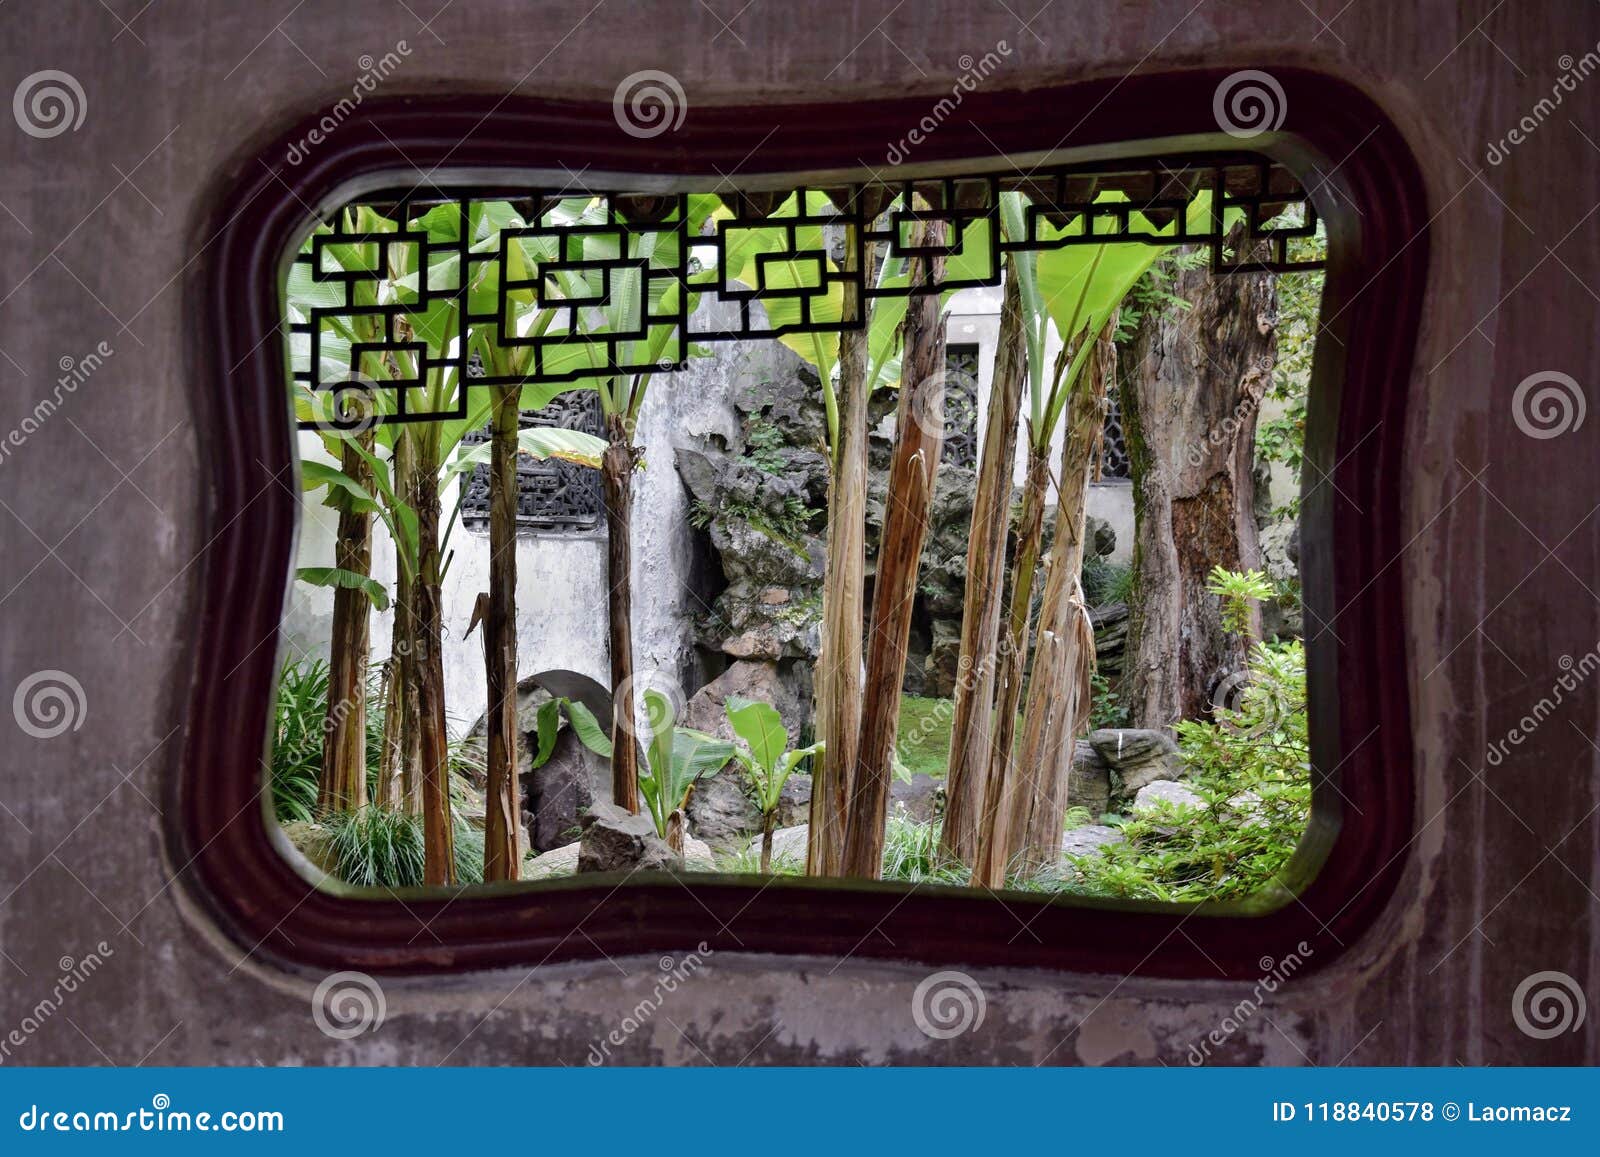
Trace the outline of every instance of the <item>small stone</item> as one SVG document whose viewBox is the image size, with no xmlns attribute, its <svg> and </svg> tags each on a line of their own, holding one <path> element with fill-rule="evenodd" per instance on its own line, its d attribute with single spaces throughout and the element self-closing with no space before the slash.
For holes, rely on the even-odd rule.
<svg viewBox="0 0 1600 1157">
<path fill-rule="evenodd" d="M 1081 856 L 1099 853 L 1106 847 L 1125 842 L 1125 836 L 1120 829 L 1107 825 L 1090 824 L 1066 831 L 1063 835 L 1062 848 L 1063 856 Z"/>
<path fill-rule="evenodd" d="M 790 592 L 783 588 L 767 588 L 762 592 L 761 600 L 764 605 L 774 606 L 787 604 L 790 600 Z"/>
<path fill-rule="evenodd" d="M 1204 798 L 1184 784 L 1165 780 L 1159 780 L 1147 784 L 1139 790 L 1131 808 L 1135 813 L 1153 810 L 1159 804 L 1164 803 L 1181 808 L 1201 808 L 1205 806 Z"/>
</svg>

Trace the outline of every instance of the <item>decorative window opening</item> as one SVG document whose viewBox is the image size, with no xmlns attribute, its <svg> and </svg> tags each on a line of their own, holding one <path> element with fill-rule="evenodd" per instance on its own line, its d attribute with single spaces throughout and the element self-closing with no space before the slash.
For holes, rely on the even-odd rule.
<svg viewBox="0 0 1600 1157">
<path fill-rule="evenodd" d="M 276 833 L 245 822 L 264 785 L 249 735 L 265 730 L 276 661 L 251 641 L 272 630 L 275 600 L 260 560 L 290 555 L 294 510 L 275 491 L 292 462 L 275 424 L 283 389 L 283 359 L 264 338 L 280 317 L 273 264 L 301 242 L 301 207 L 338 204 L 341 191 L 366 197 L 380 171 L 478 179 L 520 156 L 567 172 L 626 173 L 638 165 L 639 142 L 618 135 L 609 105 L 549 109 L 532 100 L 368 101 L 314 165 L 288 170 L 244 166 L 215 194 L 195 302 L 238 301 L 239 310 L 204 310 L 193 362 L 219 404 L 201 410 L 215 504 L 183 773 L 167 832 L 172 860 L 192 865 L 187 884 L 242 947 L 289 961 L 385 972 L 447 971 L 676 948 L 698 935 L 724 948 L 1086 969 L 1095 973 L 1252 978 L 1262 953 L 1300 937 L 1317 941 L 1317 966 L 1336 957 L 1380 912 L 1402 869 L 1412 814 L 1404 659 L 1392 632 L 1347 632 L 1327 643 L 1329 619 L 1400 622 L 1399 586 L 1386 562 L 1400 547 L 1396 495 L 1378 484 L 1400 461 L 1406 390 L 1427 267 L 1427 199 L 1402 137 L 1362 93 L 1321 75 L 1280 71 L 1293 108 L 1328 110 L 1251 144 L 1291 164 L 1330 212 L 1329 337 L 1360 357 L 1315 359 L 1318 398 L 1306 450 L 1362 508 L 1359 518 L 1327 488 L 1307 487 L 1307 617 L 1322 625 L 1311 693 L 1324 722 L 1314 742 L 1312 830 L 1282 877 L 1283 891 L 1254 905 L 1207 905 L 1201 921 L 1188 909 L 1054 901 L 1043 893 L 973 905 L 979 894 L 936 888 L 868 888 L 811 886 L 759 887 L 748 878 L 686 876 L 671 887 L 649 887 L 655 876 L 585 876 L 531 898 L 519 890 L 407 892 L 404 905 L 371 892 L 313 890 L 275 851 L 287 847 Z M 996 139 L 1018 155 L 1040 156 L 1056 137 L 1037 110 L 1085 101 L 1101 111 L 1076 133 L 1074 157 L 1127 157 L 1124 140 L 1207 139 L 1233 149 L 1198 110 L 1209 109 L 1217 75 L 1188 73 L 1132 77 L 1109 93 L 1074 85 L 1043 94 L 975 93 L 961 111 L 984 117 L 984 131 L 952 118 L 929 157 L 985 156 Z M 692 173 L 739 171 L 771 133 L 772 123 L 752 110 L 700 109 L 652 166 L 652 189 L 697 187 Z M 872 153 L 883 127 L 842 104 L 809 110 L 827 130 L 768 158 L 775 170 L 837 174 L 850 158 Z M 338 371 L 299 416 L 351 427 L 367 407 L 382 430 L 406 397 L 420 404 L 445 401 L 410 390 L 370 405 L 383 392 L 337 382 Z M 545 672 L 565 697 L 584 698 L 560 672 Z M 628 908 L 627 921 L 609 920 L 607 896 Z M 1079 173 L 1144 164 L 1075 164 Z M 279 153 L 306 131 L 300 125 L 277 145 Z"/>
</svg>

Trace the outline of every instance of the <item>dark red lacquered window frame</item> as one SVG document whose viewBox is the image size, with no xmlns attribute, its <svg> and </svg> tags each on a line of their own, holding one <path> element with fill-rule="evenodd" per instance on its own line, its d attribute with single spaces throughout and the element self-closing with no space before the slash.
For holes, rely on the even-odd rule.
<svg viewBox="0 0 1600 1157">
<path fill-rule="evenodd" d="M 308 206 L 326 207 L 344 190 L 411 171 L 549 170 L 675 177 L 861 171 L 926 114 L 926 101 L 693 109 L 677 132 L 648 141 L 621 132 L 609 106 L 521 98 L 424 97 L 367 101 L 296 168 L 282 160 L 315 119 L 246 150 L 209 196 L 188 296 L 193 344 L 189 372 L 204 468 L 206 527 L 184 762 L 171 794 L 168 853 L 185 887 L 239 946 L 285 965 L 395 973 L 474 969 L 677 949 L 706 940 L 715 950 L 891 958 L 1146 975 L 1249 978 L 1303 940 L 1315 946 L 1309 965 L 1324 966 L 1375 920 L 1403 869 L 1415 812 L 1400 573 L 1403 416 L 1427 261 L 1425 196 L 1415 164 L 1398 131 L 1362 92 L 1317 73 L 1275 68 L 1288 110 L 1280 134 L 1250 143 L 1298 172 L 1328 224 L 1330 261 L 1323 306 L 1332 338 L 1318 343 L 1313 385 L 1311 458 L 1333 478 L 1307 496 L 1301 548 L 1309 623 L 1339 619 L 1310 651 L 1312 745 L 1318 769 L 1312 829 L 1293 866 L 1298 898 L 1261 913 L 1097 902 L 841 881 L 776 880 L 763 886 L 731 878 L 586 878 L 456 897 L 380 899 L 313 891 L 276 851 L 262 817 L 260 767 L 277 658 L 270 638 L 282 614 L 296 511 L 279 297 L 283 258 L 307 224 Z M 1106 156 L 1240 147 L 1214 123 L 1211 100 L 1224 71 L 1195 71 L 1030 91 L 971 93 L 913 157 L 919 167 L 1086 148 Z"/>
</svg>

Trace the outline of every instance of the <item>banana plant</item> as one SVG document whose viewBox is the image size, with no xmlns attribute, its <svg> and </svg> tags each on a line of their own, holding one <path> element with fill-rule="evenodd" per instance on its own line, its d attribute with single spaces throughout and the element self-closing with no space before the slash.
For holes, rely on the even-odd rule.
<svg viewBox="0 0 1600 1157">
<path fill-rule="evenodd" d="M 652 689 L 644 692 L 647 760 L 639 775 L 639 791 L 659 835 L 681 856 L 683 849 L 685 810 L 698 779 L 723 767 L 736 752 L 733 744 L 700 731 L 675 726 L 675 712 L 671 701 L 660 691 Z"/>
<path fill-rule="evenodd" d="M 770 871 L 774 829 L 784 787 L 802 761 L 823 751 L 824 743 L 818 742 L 802 748 L 788 749 L 789 739 L 778 710 L 768 704 L 731 695 L 723 705 L 729 724 L 744 746 L 735 748 L 733 753 L 746 773 L 762 818 L 762 843 L 760 857 L 760 871 L 764 874 Z"/>
<path fill-rule="evenodd" d="M 946 792 L 951 801 L 981 798 L 976 847 L 954 844 L 967 821 L 960 806 L 944 850 L 972 855 L 975 884 L 1001 887 L 1030 824 L 1036 798 L 1051 795 L 1061 769 L 1019 767 L 1013 753 L 1017 717 L 1030 650 L 1030 621 L 1051 472 L 1048 453 L 1064 412 L 1086 378 L 1102 389 L 1105 377 L 1084 372 L 1096 359 L 1121 301 L 1168 246 L 1123 240 L 1110 233 L 1114 218 L 1085 216 L 1078 225 L 1056 225 L 1041 213 L 1031 220 L 1040 248 L 1013 253 L 1008 272 L 1016 281 L 1027 379 L 1026 470 L 1016 548 L 1007 583 L 1012 595 L 995 652 L 962 655 L 963 670 L 994 670 L 993 700 L 959 722 L 987 729 L 986 743 L 973 744 L 971 732 L 952 734 L 952 764 Z M 1088 468 L 1088 444 L 1098 431 L 1096 422 L 1075 423 L 1077 436 L 1064 440 L 1060 494 L 1072 497 L 1073 510 L 1058 502 L 1054 567 L 1073 568 L 1067 553 L 1081 537 L 1084 490 L 1076 476 Z M 1079 636 L 1063 603 L 1075 588 L 1065 574 L 1047 586 L 1050 602 L 1039 616 L 1057 644 Z M 1030 201 L 1022 192 L 1001 194 L 1001 227 L 1011 240 L 1028 237 Z M 1130 214 L 1142 234 L 1181 236 L 1176 219 L 1160 227 L 1140 213 Z M 1102 244 L 1063 244 L 1070 228 L 1109 231 Z M 1211 194 L 1202 192 L 1188 206 L 1189 225 L 1198 227 L 1211 209 Z M 1061 348 L 1046 378 L 1046 350 L 1053 328 Z M 1127 202 L 1126 194 L 1109 190 L 1096 200 L 1102 204 Z M 1062 673 L 1067 686 L 1087 683 L 1081 670 Z M 1073 656 L 1074 667 L 1093 662 L 1092 651 Z M 981 793 L 972 777 L 982 774 Z"/>
</svg>

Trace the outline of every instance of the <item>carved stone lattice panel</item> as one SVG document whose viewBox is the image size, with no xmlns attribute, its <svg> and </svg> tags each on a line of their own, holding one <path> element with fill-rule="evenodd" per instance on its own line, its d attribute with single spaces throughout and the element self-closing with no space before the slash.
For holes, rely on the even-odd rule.
<svg viewBox="0 0 1600 1157">
<path fill-rule="evenodd" d="M 1099 467 L 1099 476 L 1103 479 L 1131 479 L 1130 462 L 1120 410 L 1119 391 L 1114 387 L 1107 393 L 1107 408 L 1103 426 Z"/>
<path fill-rule="evenodd" d="M 840 332 L 863 326 L 862 302 L 1000 285 L 1007 253 L 1114 244 L 1205 246 L 1217 274 L 1319 268 L 1321 261 L 1300 261 L 1290 242 L 1315 234 L 1317 214 L 1293 173 L 1256 155 L 1235 153 L 1067 166 L 754 192 L 652 194 L 473 187 L 423 195 L 413 188 L 347 205 L 317 226 L 290 266 L 287 321 L 290 373 L 300 428 L 329 430 L 466 417 L 468 389 L 531 382 L 587 382 L 683 369 L 705 343 Z M 1002 199 L 1022 194 L 1021 237 L 1002 232 Z M 469 374 L 469 361 L 491 345 L 502 351 L 482 375 Z M 917 243 L 920 223 L 945 223 L 941 244 Z M 846 233 L 858 248 L 853 263 L 834 259 Z M 871 264 L 885 271 L 869 285 L 859 271 Z M 915 257 L 943 256 L 941 274 Z"/>
<path fill-rule="evenodd" d="M 944 437 L 942 463 L 976 469 L 978 456 L 979 367 L 980 347 L 975 344 L 949 344 L 946 348 L 946 372 L 944 382 Z"/>
<path fill-rule="evenodd" d="M 604 509 L 599 471 L 556 459 L 538 461 L 519 454 L 517 471 L 518 487 L 517 525 L 520 532 L 593 530 L 603 523 Z M 541 410 L 521 414 L 521 428 L 556 427 L 585 431 L 600 436 L 604 429 L 598 396 L 591 390 L 576 390 L 560 395 Z M 490 507 L 490 470 L 487 464 L 477 466 L 465 480 L 460 514 L 464 525 L 471 530 L 487 530 Z M 463 436 L 464 445 L 481 444 L 489 439 L 488 427 Z"/>
</svg>

